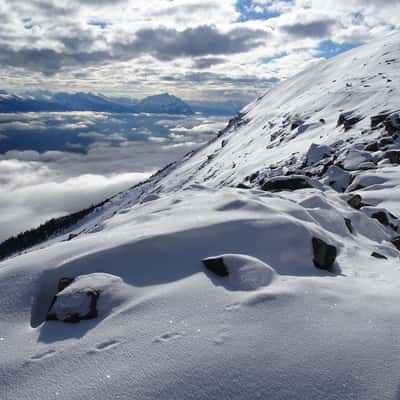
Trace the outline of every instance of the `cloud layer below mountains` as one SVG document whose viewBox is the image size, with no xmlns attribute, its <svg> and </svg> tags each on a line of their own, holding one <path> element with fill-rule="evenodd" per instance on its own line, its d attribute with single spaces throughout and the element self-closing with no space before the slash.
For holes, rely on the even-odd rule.
<svg viewBox="0 0 400 400">
<path fill-rule="evenodd" d="M 6 150 L 0 157 L 0 242 L 6 238 L 44 222 L 48 219 L 83 209 L 133 185 L 145 179 L 151 174 L 168 163 L 178 159 L 191 150 L 211 139 L 212 135 L 226 124 L 226 117 L 210 117 L 142 116 L 139 124 L 138 117 L 120 114 L 86 113 L 58 113 L 14 114 L 0 115 L 0 147 L 5 145 L 11 139 L 23 135 L 25 140 L 11 142 L 13 149 Z M 51 141 L 39 139 L 53 134 L 55 140 Z M 18 149 L 18 144 L 29 147 Z M 56 151 L 53 147 L 54 143 L 59 147 Z"/>
</svg>

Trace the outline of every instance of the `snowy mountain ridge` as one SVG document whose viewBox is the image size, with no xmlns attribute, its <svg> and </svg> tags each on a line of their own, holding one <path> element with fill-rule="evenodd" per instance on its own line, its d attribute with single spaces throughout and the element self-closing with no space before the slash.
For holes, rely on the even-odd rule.
<svg viewBox="0 0 400 400">
<path fill-rule="evenodd" d="M 398 381 L 400 328 L 397 316 L 399 293 L 400 140 L 400 34 L 395 34 L 317 65 L 278 86 L 242 110 L 212 142 L 159 172 L 146 182 L 114 197 L 63 233 L 21 255 L 2 261 L 0 271 L 0 337 L 4 350 L 0 370 L 2 398 L 118 399 L 212 399 L 216 398 L 321 399 L 399 399 Z"/>
</svg>

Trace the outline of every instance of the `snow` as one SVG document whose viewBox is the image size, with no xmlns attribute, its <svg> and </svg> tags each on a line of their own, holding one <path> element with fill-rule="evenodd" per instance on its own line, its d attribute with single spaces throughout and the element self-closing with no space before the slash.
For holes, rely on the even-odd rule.
<svg viewBox="0 0 400 400">
<path fill-rule="evenodd" d="M 253 291 L 269 285 L 275 277 L 276 273 L 272 267 L 253 257 L 233 254 L 228 254 L 226 255 L 219 255 L 214 257 L 218 258 L 222 258 L 224 263 L 228 270 L 229 276 L 212 280 L 217 285 L 221 285 L 231 290 Z M 211 277 L 213 278 L 213 274 L 211 273 Z"/>
<path fill-rule="evenodd" d="M 388 134 L 384 125 L 371 128 L 370 118 L 385 110 L 396 112 L 400 103 L 398 62 L 385 63 L 386 58 L 400 60 L 399 33 L 317 65 L 280 85 L 252 104 L 216 139 L 155 175 L 146 183 L 117 195 L 72 230 L 0 263 L 0 398 L 9 400 L 38 399 L 227 399 L 399 399 L 398 383 L 400 330 L 397 308 L 400 297 L 399 251 L 390 242 L 399 233 L 370 216 L 378 210 L 400 216 L 400 183 L 397 165 L 381 161 L 385 150 L 366 152 L 364 146 Z M 74 324 L 44 320 L 60 277 L 75 277 L 75 282 L 61 293 L 69 307 L 74 296 L 89 288 L 99 290 L 99 317 Z M 313 237 L 337 247 L 337 273 L 318 270 L 313 264 Z M 271 192 L 261 190 L 261 181 L 286 176 L 307 176 L 312 188 Z M 201 264 L 204 258 L 222 256 L 230 273 L 227 277 L 215 277 Z M 348 131 L 336 123 L 341 113 L 364 117 Z M 349 206 L 348 199 L 358 193 L 366 206 L 357 211 Z M 371 257 L 375 251 L 388 259 Z M 237 189 L 238 183 L 246 184 L 249 189 Z M 72 240 L 66 240 L 71 232 L 78 235 Z M 292 124 L 301 120 L 302 124 L 292 130 Z M 392 148 L 400 148 L 397 137 Z"/>
</svg>

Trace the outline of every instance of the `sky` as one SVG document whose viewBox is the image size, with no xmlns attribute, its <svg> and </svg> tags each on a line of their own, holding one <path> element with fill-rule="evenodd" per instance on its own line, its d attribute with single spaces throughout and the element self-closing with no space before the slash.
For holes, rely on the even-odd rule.
<svg viewBox="0 0 400 400">
<path fill-rule="evenodd" d="M 139 97 L 162 92 L 169 92 L 186 99 L 206 100 L 249 99 L 314 63 L 398 29 L 400 25 L 400 0 L 116 0 L 0 0 L 0 81 L 3 89 L 13 91 L 45 89 L 56 91 L 84 91 L 99 92 L 110 95 L 124 95 Z"/>
</svg>

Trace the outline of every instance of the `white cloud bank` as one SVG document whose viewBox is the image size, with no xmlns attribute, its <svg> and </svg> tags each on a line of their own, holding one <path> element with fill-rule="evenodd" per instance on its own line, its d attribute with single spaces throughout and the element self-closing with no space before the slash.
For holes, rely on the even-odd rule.
<svg viewBox="0 0 400 400">
<path fill-rule="evenodd" d="M 24 161 L 13 159 L 0 160 L 0 183 L 1 187 L 0 196 L 0 241 L 20 232 L 33 227 L 51 218 L 60 216 L 86 208 L 92 204 L 98 203 L 112 195 L 146 179 L 150 173 L 126 173 L 106 175 L 87 174 L 69 177 L 64 177 L 44 163 L 32 161 Z"/>
</svg>

